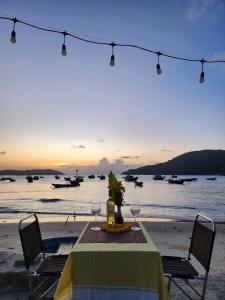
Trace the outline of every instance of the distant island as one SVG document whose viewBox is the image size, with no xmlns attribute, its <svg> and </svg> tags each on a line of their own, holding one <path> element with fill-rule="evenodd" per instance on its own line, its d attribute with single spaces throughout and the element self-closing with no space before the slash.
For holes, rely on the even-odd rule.
<svg viewBox="0 0 225 300">
<path fill-rule="evenodd" d="M 196 151 L 185 153 L 174 158 L 164 163 L 159 163 L 159 164 L 143 166 L 136 169 L 131 169 L 122 173 L 122 174 L 145 175 L 149 175 L 160 174 L 169 175 L 173 174 L 180 175 L 225 175 L 225 150 L 203 150 L 199 151 Z"/>
<path fill-rule="evenodd" d="M 65 175 L 62 172 L 50 169 L 37 169 L 23 170 L 19 170 L 8 169 L 4 170 L 0 170 L 0 175 L 20 175 L 24 176 L 29 175 Z"/>
</svg>

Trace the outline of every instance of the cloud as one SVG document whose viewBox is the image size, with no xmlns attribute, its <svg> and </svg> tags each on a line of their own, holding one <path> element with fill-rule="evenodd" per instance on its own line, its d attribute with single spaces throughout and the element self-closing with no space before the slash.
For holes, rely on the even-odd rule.
<svg viewBox="0 0 225 300">
<path fill-rule="evenodd" d="M 171 153 L 174 151 L 167 149 L 161 149 L 162 152 L 166 152 Z"/>
<path fill-rule="evenodd" d="M 0 155 L 6 155 L 6 151 L 2 151 L 1 150 Z"/>
<path fill-rule="evenodd" d="M 221 52 L 214 53 L 213 57 L 210 59 L 215 60 L 225 60 L 225 51 L 221 51 Z M 220 70 L 225 71 L 225 63 L 216 63 L 211 65 L 215 66 L 213 67 L 217 66 Z"/>
<path fill-rule="evenodd" d="M 188 6 L 186 11 L 185 14 L 186 19 L 191 22 L 194 22 L 202 20 L 206 20 L 215 23 L 217 23 L 220 19 L 222 15 L 225 3 L 225 1 L 221 0 L 189 0 L 188 2 Z"/>
<path fill-rule="evenodd" d="M 86 147 L 87 146 L 83 145 L 79 144 L 81 145 L 71 145 L 71 148 L 76 149 L 85 149 Z"/>
<path fill-rule="evenodd" d="M 120 174 L 124 171 L 127 170 L 128 166 L 127 166 L 122 159 L 116 159 L 111 161 L 106 157 L 101 158 L 96 165 L 91 165 L 81 166 L 73 164 L 68 164 L 66 163 L 63 165 L 58 166 L 57 169 L 67 174 L 75 174 L 75 169 L 79 170 L 79 174 L 87 175 L 92 173 L 97 174 L 108 174 L 111 169 L 115 174 Z M 129 168 L 136 168 L 141 166 L 137 164 L 131 164 L 133 165 L 129 165 Z"/>
<path fill-rule="evenodd" d="M 141 157 L 139 156 L 133 156 L 123 155 L 125 156 L 120 156 L 120 159 L 137 159 Z"/>
<path fill-rule="evenodd" d="M 102 143 L 106 142 L 105 141 L 104 139 L 98 139 L 97 142 Z"/>
</svg>

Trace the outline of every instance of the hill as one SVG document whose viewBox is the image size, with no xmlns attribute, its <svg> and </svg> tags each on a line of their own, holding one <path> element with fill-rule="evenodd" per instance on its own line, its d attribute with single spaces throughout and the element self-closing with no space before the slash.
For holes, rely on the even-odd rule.
<svg viewBox="0 0 225 300">
<path fill-rule="evenodd" d="M 22 170 L 14 170 L 7 169 L 5 170 L 0 170 L 0 175 L 24 175 L 22 176 L 31 175 L 65 175 L 62 172 L 50 169 L 40 169 Z"/>
<path fill-rule="evenodd" d="M 161 174 L 168 175 L 172 174 L 181 175 L 225 175 L 225 150 L 202 150 L 200 151 L 196 151 L 185 153 L 174 158 L 164 163 L 160 163 L 155 165 L 149 165 L 141 167 L 136 169 L 132 169 L 122 173 L 124 174 L 145 175 Z"/>
</svg>

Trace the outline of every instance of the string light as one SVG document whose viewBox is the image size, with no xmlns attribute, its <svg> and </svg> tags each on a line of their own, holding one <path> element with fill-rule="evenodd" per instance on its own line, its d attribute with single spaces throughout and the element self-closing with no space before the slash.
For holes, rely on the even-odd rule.
<svg viewBox="0 0 225 300">
<path fill-rule="evenodd" d="M 61 34 L 63 34 L 63 41 L 62 48 L 61 52 L 62 56 L 67 56 L 66 44 L 65 43 L 65 38 L 67 34 L 67 32 L 65 31 Z"/>
<path fill-rule="evenodd" d="M 204 83 L 205 79 L 203 67 L 203 65 L 205 61 L 204 59 L 201 60 L 202 68 L 202 69 L 199 80 L 200 83 Z"/>
<path fill-rule="evenodd" d="M 158 75 L 162 74 L 161 65 L 160 67 L 159 60 L 159 56 L 163 56 L 169 59 L 173 59 L 182 61 L 191 62 L 201 63 L 202 65 L 202 69 L 199 80 L 200 83 L 203 83 L 205 80 L 203 68 L 203 64 L 208 63 L 225 63 L 225 60 L 214 60 L 194 59 L 190 59 L 190 58 L 171 55 L 168 54 L 163 52 L 151 50 L 152 49 L 145 48 L 141 46 L 132 44 L 113 43 L 107 42 L 101 42 L 94 40 L 86 39 L 81 37 L 77 35 L 72 34 L 65 31 L 64 32 L 43 27 L 42 27 L 14 18 L 0 16 L 0 19 L 8 20 L 13 21 L 13 29 L 11 33 L 11 37 L 10 39 L 11 43 L 15 44 L 16 42 L 16 38 L 15 25 L 17 22 L 27 26 L 30 27 L 40 30 L 54 33 L 63 34 L 64 38 L 63 37 L 63 42 L 61 52 L 62 55 L 65 56 L 67 55 L 67 51 L 65 42 L 65 38 L 67 35 L 80 41 L 93 44 L 104 46 L 110 46 L 112 49 L 112 53 L 110 61 L 110 66 L 115 66 L 115 62 L 114 49 L 115 46 L 120 47 L 127 47 L 134 48 L 150 53 L 154 55 L 157 55 L 158 59 L 158 62 L 156 66 L 156 71 Z"/>
<path fill-rule="evenodd" d="M 158 58 L 158 62 L 156 66 L 156 71 L 158 75 L 162 74 L 162 72 L 159 62 L 159 58 L 161 54 L 161 52 L 157 52 Z"/>
<path fill-rule="evenodd" d="M 12 19 L 14 23 L 13 25 L 13 29 L 11 33 L 11 35 L 10 42 L 14 44 L 16 43 L 16 38 L 15 25 L 17 21 L 17 19 L 15 18 L 13 19 Z"/>
<path fill-rule="evenodd" d="M 114 49 L 115 43 L 111 43 L 112 49 L 112 53 L 110 61 L 110 64 L 112 67 L 115 66 L 115 60 L 114 53 Z"/>
</svg>

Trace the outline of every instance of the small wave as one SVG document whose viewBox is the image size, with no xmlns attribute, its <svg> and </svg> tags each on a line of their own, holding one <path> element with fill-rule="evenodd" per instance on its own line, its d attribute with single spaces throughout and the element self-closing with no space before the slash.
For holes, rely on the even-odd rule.
<svg viewBox="0 0 225 300">
<path fill-rule="evenodd" d="M 196 207 L 186 206 L 180 206 L 170 205 L 166 205 L 150 204 L 143 204 L 139 206 L 142 207 L 147 207 L 160 208 L 164 208 L 179 209 L 187 209 L 194 210 L 198 209 Z M 131 206 L 134 204 L 127 204 L 124 206 Z"/>
<path fill-rule="evenodd" d="M 58 198 L 42 198 L 37 201 L 39 201 L 45 203 L 53 202 L 66 201 L 66 200 Z"/>
</svg>

